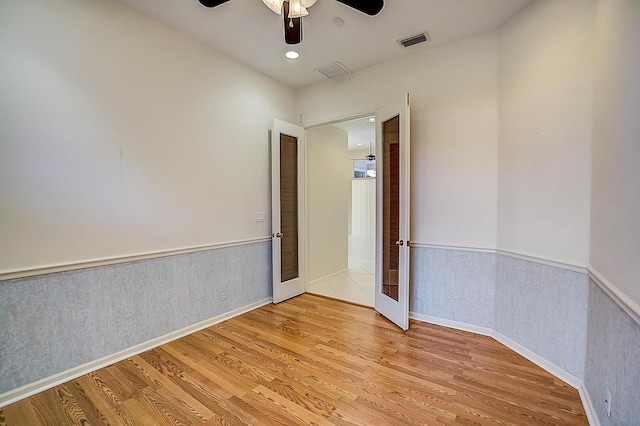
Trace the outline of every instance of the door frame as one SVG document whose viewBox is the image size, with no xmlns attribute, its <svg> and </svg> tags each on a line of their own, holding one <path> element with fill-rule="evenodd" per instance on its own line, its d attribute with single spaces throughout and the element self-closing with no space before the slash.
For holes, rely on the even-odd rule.
<svg viewBox="0 0 640 426">
<path fill-rule="evenodd" d="M 308 158 L 307 159 L 306 140 L 306 132 L 309 130 L 314 128 L 327 126 L 348 121 L 371 117 L 375 116 L 375 111 L 370 112 L 349 115 L 339 118 L 333 119 L 326 121 L 322 121 L 308 124 L 303 127 L 305 132 L 305 179 L 304 183 L 305 187 L 305 194 L 308 193 L 308 175 L 306 174 L 306 170 Z M 306 201 L 307 199 L 305 197 L 305 226 L 307 225 L 306 217 L 307 207 Z M 305 238 L 308 234 L 308 228 L 305 227 L 305 234 Z M 308 256 L 308 249 L 305 245 L 305 255 Z M 308 264 L 308 258 L 306 258 L 306 264 Z M 304 240 L 308 243 L 308 238 Z"/>
<path fill-rule="evenodd" d="M 406 254 L 404 271 L 406 283 L 403 300 L 398 302 L 402 306 L 403 316 L 399 321 L 389 319 L 405 331 L 409 326 L 409 280 L 410 266 L 409 262 L 410 252 L 410 207 L 406 203 L 409 198 L 400 200 L 408 207 L 403 210 L 404 221 L 406 228 L 401 234 L 405 241 L 404 250 Z M 377 141 L 379 132 L 378 128 L 380 121 L 378 115 L 388 107 L 383 107 L 375 111 L 344 116 L 330 120 L 310 123 L 304 126 L 305 136 L 308 129 L 325 126 L 366 117 L 376 116 L 376 158 L 382 158 L 382 144 Z M 404 111 L 406 120 L 401 120 L 401 133 L 410 140 L 410 95 L 406 92 L 402 98 L 392 104 L 400 111 Z M 378 260 L 379 251 L 377 239 L 381 237 L 381 222 L 376 212 L 376 228 L 375 232 L 376 244 L 376 266 L 374 272 L 374 276 L 376 284 L 376 308 L 379 312 L 377 304 L 378 294 L 381 290 L 381 260 Z M 400 160 L 403 168 L 406 172 L 401 178 L 408 197 L 410 193 L 410 150 L 405 150 Z M 382 201 L 382 197 L 376 186 L 376 211 Z M 381 182 L 381 174 L 378 168 L 380 163 L 377 162 L 377 174 L 376 183 Z M 305 193 L 308 189 L 308 178 L 305 172 L 304 179 Z M 305 238 L 305 256 L 308 252 L 306 245 L 309 241 Z M 307 154 L 305 149 L 305 170 L 306 172 Z M 305 199 L 305 219 L 307 212 L 306 197 Z M 305 237 L 307 232 L 305 220 Z"/>
</svg>

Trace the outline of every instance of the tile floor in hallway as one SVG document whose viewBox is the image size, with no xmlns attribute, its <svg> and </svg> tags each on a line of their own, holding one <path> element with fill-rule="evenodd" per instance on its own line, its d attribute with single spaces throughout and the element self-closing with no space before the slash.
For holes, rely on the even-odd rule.
<svg viewBox="0 0 640 426">
<path fill-rule="evenodd" d="M 308 284 L 307 291 L 311 293 L 347 301 L 358 304 L 368 306 L 374 306 L 375 287 L 374 276 L 374 263 L 369 261 L 359 262 L 350 260 L 349 269 L 315 282 Z"/>
</svg>

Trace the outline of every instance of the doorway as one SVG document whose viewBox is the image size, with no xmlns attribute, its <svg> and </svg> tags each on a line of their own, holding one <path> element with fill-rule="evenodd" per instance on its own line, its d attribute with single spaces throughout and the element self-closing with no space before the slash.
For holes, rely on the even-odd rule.
<svg viewBox="0 0 640 426">
<path fill-rule="evenodd" d="M 368 286 L 353 276 L 366 274 L 351 274 L 348 257 L 348 214 L 352 198 L 344 182 L 352 179 L 351 174 L 357 172 L 352 164 L 348 169 L 344 167 L 348 156 L 348 132 L 334 125 L 327 124 L 303 132 L 300 126 L 274 119 L 272 134 L 272 147 L 273 275 L 273 302 L 278 302 L 306 291 L 336 297 L 339 291 L 344 292 L 339 297 L 360 304 L 369 305 L 368 301 L 352 300 L 353 292 L 366 295 Z M 375 122 L 376 154 L 369 153 L 367 160 L 380 157 L 370 178 L 376 176 L 376 216 L 375 235 L 374 308 L 405 331 L 409 328 L 410 212 L 410 97 L 406 92 L 401 98 L 377 110 L 371 121 Z M 281 195 L 281 147 L 284 136 L 291 136 L 298 150 L 308 150 L 308 156 L 297 156 L 297 170 L 302 172 L 304 185 L 297 185 L 298 247 L 297 256 L 299 265 L 309 265 L 309 274 L 303 273 L 283 283 L 281 278 L 283 247 L 279 240 L 287 237 L 279 230 L 282 224 L 280 215 L 283 199 Z M 308 239 L 308 245 L 301 242 Z M 365 167 L 367 176 L 369 167 Z"/>
<path fill-rule="evenodd" d="M 375 203 L 376 197 L 375 146 L 375 122 L 372 117 L 364 117 L 307 129 L 306 134 L 307 141 L 308 247 L 308 292 L 373 307 L 375 299 Z"/>
</svg>

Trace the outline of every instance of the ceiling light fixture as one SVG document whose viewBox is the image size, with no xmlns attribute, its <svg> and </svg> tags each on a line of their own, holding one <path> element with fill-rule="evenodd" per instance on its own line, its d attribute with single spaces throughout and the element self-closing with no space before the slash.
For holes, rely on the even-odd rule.
<svg viewBox="0 0 640 426">
<path fill-rule="evenodd" d="M 294 50 L 290 50 L 290 51 L 285 52 L 285 57 L 292 60 L 298 59 L 300 56 L 299 52 L 298 52 Z"/>
<path fill-rule="evenodd" d="M 286 44 L 298 44 L 302 42 L 302 17 L 307 16 L 309 13 L 307 9 L 315 4 L 317 0 L 262 0 L 265 5 L 276 14 L 283 15 L 284 27 L 284 36 Z M 370 16 L 374 16 L 381 12 L 384 6 L 384 0 L 337 0 L 339 3 Z M 214 8 L 227 3 L 231 0 L 198 0 L 201 5 L 208 8 Z M 338 26 L 345 25 L 343 21 L 338 18 L 333 22 Z"/>
<path fill-rule="evenodd" d="M 295 18 L 300 18 L 309 14 L 306 8 L 301 4 L 301 0 L 289 0 L 289 11 L 288 18 L 292 19 Z"/>
<path fill-rule="evenodd" d="M 264 4 L 275 13 L 279 15 L 282 14 L 282 9 L 284 1 L 289 1 L 290 4 L 288 18 L 297 18 L 308 15 L 307 9 L 315 4 L 317 0 L 263 0 Z"/>
<path fill-rule="evenodd" d="M 263 3 L 276 14 L 281 14 L 282 8 L 284 1 L 285 0 L 263 0 Z"/>
</svg>

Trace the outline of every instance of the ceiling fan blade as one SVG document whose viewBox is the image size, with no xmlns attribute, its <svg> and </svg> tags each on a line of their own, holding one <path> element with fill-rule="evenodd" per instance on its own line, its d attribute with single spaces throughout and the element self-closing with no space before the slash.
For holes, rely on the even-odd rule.
<svg viewBox="0 0 640 426">
<path fill-rule="evenodd" d="M 384 0 L 337 0 L 337 1 L 355 9 L 361 12 L 371 16 L 377 15 L 382 9 L 384 5 Z"/>
<path fill-rule="evenodd" d="M 302 41 L 302 37 L 301 18 L 288 18 L 289 10 L 289 2 L 284 2 L 283 6 L 284 28 L 285 42 L 288 44 L 298 44 Z"/>
<path fill-rule="evenodd" d="M 206 7 L 211 8 L 218 6 L 230 0 L 199 0 L 199 1 L 202 5 Z"/>
</svg>

